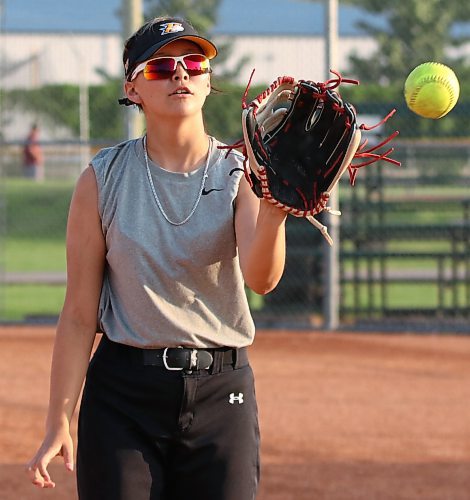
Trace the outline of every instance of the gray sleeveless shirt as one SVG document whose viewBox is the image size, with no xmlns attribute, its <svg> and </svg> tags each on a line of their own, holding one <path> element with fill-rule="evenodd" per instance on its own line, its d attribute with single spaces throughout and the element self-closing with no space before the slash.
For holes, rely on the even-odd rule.
<svg viewBox="0 0 470 500">
<path fill-rule="evenodd" d="M 147 174 L 142 139 L 135 139 L 101 151 L 90 161 L 97 179 L 99 211 L 106 243 L 106 264 L 99 309 L 98 323 L 101 329 L 113 341 L 140 347 L 172 347 L 182 345 L 191 347 L 246 346 L 253 342 L 254 326 L 247 302 L 238 256 L 234 226 L 234 207 L 240 180 L 243 175 L 242 155 L 233 151 L 225 159 L 225 151 L 217 150 L 218 142 L 214 140 L 207 177 L 200 201 L 192 217 L 184 224 L 177 226 L 170 224 L 163 216 L 156 203 Z M 175 173 L 162 169 L 149 160 L 149 166 L 157 195 L 169 219 L 175 222 L 184 220 L 191 211 L 200 190 L 204 167 L 189 173 Z"/>
</svg>

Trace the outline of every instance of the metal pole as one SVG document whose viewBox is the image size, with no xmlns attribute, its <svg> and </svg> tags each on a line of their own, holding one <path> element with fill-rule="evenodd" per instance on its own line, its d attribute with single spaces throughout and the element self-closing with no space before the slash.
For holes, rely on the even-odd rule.
<svg viewBox="0 0 470 500">
<path fill-rule="evenodd" d="M 142 0 L 122 0 L 122 31 L 123 39 L 125 40 L 135 32 L 143 23 L 143 7 Z M 126 109 L 126 134 L 128 139 L 132 139 L 141 135 L 144 127 L 143 123 L 143 119 L 139 111 L 133 106 Z"/>
<path fill-rule="evenodd" d="M 0 78 L 0 319 L 4 319 L 6 311 L 5 298 L 6 300 L 5 267 L 5 260 L 4 247 L 6 235 L 6 200 L 4 188 L 4 161 L 5 151 L 4 122 L 5 118 L 4 113 L 3 93 L 4 89 Z M 6 38 L 4 0 L 0 0 L 0 36 L 2 39 L 3 49 L 0 53 L 0 65 L 1 71 L 5 71 L 6 60 L 5 56 L 6 50 Z"/>
<path fill-rule="evenodd" d="M 6 41 L 5 18 L 5 7 L 4 0 L 0 0 L 0 35 L 2 39 L 2 46 L 3 50 L 0 53 L 0 69 L 2 72 L 6 72 Z M 3 144 L 4 134 L 3 127 L 4 123 L 4 119 L 3 92 L 3 85 L 0 85 L 0 140 Z M 0 156 L 0 161 L 2 161 L 4 156 L 2 153 Z M 3 161 L 2 163 L 0 165 L 3 165 Z"/>
<path fill-rule="evenodd" d="M 340 293 L 339 270 L 339 250 L 340 246 L 339 221 L 339 217 L 326 213 L 326 224 L 334 243 L 332 247 L 324 241 L 324 289 L 323 306 L 324 328 L 328 330 L 334 330 L 338 328 L 339 324 L 339 307 Z M 330 78 L 330 69 L 337 69 L 338 14 L 338 0 L 325 0 L 325 25 L 326 29 L 325 40 L 325 80 Z M 330 197 L 329 205 L 333 210 L 338 210 L 339 206 L 339 187 L 338 185 Z"/>
<path fill-rule="evenodd" d="M 80 165 L 80 171 L 84 170 L 88 164 L 90 159 L 90 129 L 89 98 L 89 90 L 87 68 L 84 55 L 81 50 L 76 46 L 80 44 L 80 41 L 72 40 L 69 45 L 77 61 L 78 74 L 77 76 L 79 91 L 79 143 Z"/>
<path fill-rule="evenodd" d="M 80 146 L 81 170 L 85 169 L 88 164 L 90 157 L 90 132 L 89 99 L 88 79 L 86 73 L 86 69 L 83 64 L 80 64 L 81 68 L 81 79 L 79 85 L 79 113 L 80 123 L 79 121 L 80 129 Z"/>
</svg>

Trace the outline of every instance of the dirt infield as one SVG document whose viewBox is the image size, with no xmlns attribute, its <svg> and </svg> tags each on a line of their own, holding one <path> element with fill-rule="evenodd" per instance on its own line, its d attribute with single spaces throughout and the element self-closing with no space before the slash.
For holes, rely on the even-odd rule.
<svg viewBox="0 0 470 500">
<path fill-rule="evenodd" d="M 409 335 L 383 335 L 310 332 L 260 331 L 251 350 L 251 359 L 256 375 L 262 437 L 262 477 L 259 500 L 470 500 L 470 337 Z M 58 458 L 51 471 L 58 484 L 55 490 L 38 491 L 28 483 L 22 468 L 39 443 L 47 407 L 49 367 L 54 332 L 50 327 L 3 327 L 0 332 L 0 498 L 4 500 L 76 499 L 73 474 L 64 472 Z"/>
</svg>

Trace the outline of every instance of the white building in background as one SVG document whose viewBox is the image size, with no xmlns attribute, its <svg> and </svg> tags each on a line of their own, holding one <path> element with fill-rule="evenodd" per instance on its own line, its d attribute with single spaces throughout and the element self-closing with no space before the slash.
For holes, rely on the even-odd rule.
<svg viewBox="0 0 470 500">
<path fill-rule="evenodd" d="M 7 32 L 0 35 L 0 46 L 1 68 L 0 81 L 3 89 L 25 88 L 36 88 L 44 85 L 65 83 L 78 84 L 84 82 L 88 84 L 98 84 L 103 81 L 102 73 L 115 77 L 122 75 L 122 40 L 119 33 L 73 33 L 31 33 Z M 324 61 L 325 57 L 324 38 L 319 36 L 257 35 L 247 35 L 217 35 L 214 39 L 217 44 L 232 43 L 232 53 L 225 65 L 228 69 L 232 69 L 242 57 L 249 57 L 249 62 L 240 74 L 239 83 L 245 84 L 253 68 L 256 68 L 256 82 L 261 83 L 269 83 L 278 76 L 286 74 L 296 77 L 323 81 L 325 73 Z M 344 71 L 347 67 L 349 55 L 354 52 L 366 57 L 375 50 L 375 41 L 358 37 L 345 37 L 340 39 L 338 55 L 339 59 L 339 70 Z M 217 60 L 214 60 L 214 68 L 217 73 Z"/>
<path fill-rule="evenodd" d="M 3 89 L 36 88 L 44 85 L 65 83 L 78 84 L 84 82 L 88 84 L 98 84 L 104 80 L 97 70 L 113 76 L 119 75 L 121 56 L 121 40 L 119 34 L 109 33 L 76 33 L 72 34 L 62 33 L 37 33 L 7 32 L 0 35 L 1 76 L 0 81 Z"/>
<path fill-rule="evenodd" d="M 270 35 L 244 35 L 228 36 L 220 35 L 216 38 L 216 42 L 223 43 L 230 42 L 233 48 L 231 54 L 226 63 L 227 69 L 233 69 L 241 57 L 248 57 L 249 61 L 243 68 L 239 76 L 238 83 L 244 85 L 248 82 L 251 72 L 255 68 L 254 83 L 259 84 L 269 84 L 279 76 L 287 75 L 300 79 L 307 79 L 317 81 L 324 81 L 326 76 L 325 57 L 325 40 L 323 36 Z M 375 39 L 353 36 L 339 38 L 338 57 L 338 67 L 333 69 L 347 74 L 349 56 L 354 53 L 366 57 L 375 51 L 376 45 Z M 215 73 L 218 67 L 215 65 Z"/>
<path fill-rule="evenodd" d="M 104 75 L 122 77 L 122 39 L 120 33 L 94 33 L 36 32 L 0 32 L 0 89 L 29 89 L 51 84 L 97 85 L 104 81 Z M 221 67 L 215 59 L 213 66 L 215 75 L 225 69 L 233 69 L 241 59 L 247 57 L 248 61 L 239 75 L 238 83 L 245 86 L 253 69 L 255 69 L 253 84 L 269 84 L 279 76 L 285 75 L 322 82 L 326 78 L 325 55 L 325 41 L 322 35 L 253 34 L 245 33 L 225 35 L 219 32 L 213 39 L 217 44 L 232 43 L 231 55 Z M 338 43 L 338 67 L 334 69 L 348 76 L 348 57 L 353 53 L 365 58 L 377 50 L 374 39 L 356 35 L 340 36 Z M 3 136 L 6 141 L 14 141 L 23 137 L 34 117 L 10 115 L 3 118 Z M 42 140 L 68 138 L 68 131 L 55 130 L 43 131 Z M 458 53 L 470 53 L 470 43 L 465 50 Z"/>
<path fill-rule="evenodd" d="M 0 35 L 0 87 L 6 90 L 17 89 L 30 89 L 52 84 L 97 85 L 104 81 L 104 75 L 115 77 L 122 77 L 122 39 L 119 33 L 99 33 L 5 32 Z M 229 42 L 232 46 L 231 54 L 223 66 L 218 65 L 217 60 L 213 63 L 215 75 L 225 69 L 233 69 L 242 58 L 247 57 L 248 61 L 241 72 L 237 82 L 243 85 L 247 83 L 253 69 L 255 69 L 254 84 L 269 84 L 280 75 L 285 75 L 314 80 L 325 80 L 325 55 L 324 40 L 322 36 L 254 35 L 247 34 L 237 35 L 218 35 L 214 36 L 215 43 L 221 44 Z M 343 72 L 347 71 L 348 57 L 353 52 L 366 56 L 375 50 L 374 40 L 353 36 L 341 38 L 339 44 L 339 67 L 335 69 Z M 35 117 L 14 116 L 8 115 L 4 121 L 3 134 L 6 141 L 16 140 L 24 135 L 27 125 Z M 47 130 L 42 133 L 42 138 L 47 140 L 49 136 L 57 139 L 67 136 L 67 131 Z"/>
</svg>

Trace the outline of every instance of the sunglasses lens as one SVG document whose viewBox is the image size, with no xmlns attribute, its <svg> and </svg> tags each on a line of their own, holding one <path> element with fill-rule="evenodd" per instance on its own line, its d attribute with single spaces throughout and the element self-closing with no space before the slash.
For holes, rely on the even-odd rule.
<svg viewBox="0 0 470 500">
<path fill-rule="evenodd" d="M 150 80 L 158 80 L 168 78 L 172 75 L 175 70 L 176 66 L 174 59 L 170 58 L 157 58 L 159 59 L 150 60 L 146 65 L 144 69 L 144 75 L 145 79 Z"/>
<path fill-rule="evenodd" d="M 161 57 L 148 61 L 143 71 L 146 80 L 159 80 L 169 78 L 172 76 L 176 69 L 177 61 L 171 57 Z M 204 74 L 210 72 L 210 64 L 208 59 L 203 55 L 193 54 L 182 57 L 183 66 L 188 73 L 193 76 Z"/>
<path fill-rule="evenodd" d="M 193 75 L 197 75 L 206 73 L 210 72 L 210 65 L 209 61 L 205 56 L 197 54 L 192 54 L 184 57 L 183 59 L 187 70 L 189 74 Z"/>
</svg>

